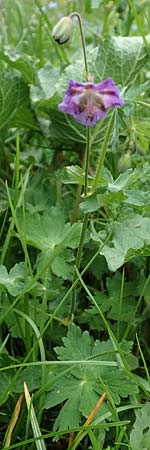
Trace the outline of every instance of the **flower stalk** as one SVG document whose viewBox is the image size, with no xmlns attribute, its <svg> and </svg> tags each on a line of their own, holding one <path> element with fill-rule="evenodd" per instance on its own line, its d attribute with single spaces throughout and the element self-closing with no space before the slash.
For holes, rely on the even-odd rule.
<svg viewBox="0 0 150 450">
<path fill-rule="evenodd" d="M 107 150 L 107 146 L 110 138 L 114 123 L 115 115 L 115 111 L 114 111 L 111 117 L 104 140 L 102 148 L 98 162 L 95 174 L 92 185 L 91 189 L 90 194 L 93 194 L 97 187 L 99 178 L 100 178 L 101 171 L 103 166 L 105 157 Z"/>
<path fill-rule="evenodd" d="M 75 267 L 80 268 L 81 261 L 82 257 L 82 253 L 85 240 L 86 232 L 88 224 L 89 217 L 89 213 L 85 213 L 84 216 L 80 238 L 75 263 Z M 85 165 L 85 176 L 84 193 L 84 197 L 86 197 L 88 193 L 88 172 L 89 166 L 90 146 L 91 148 L 90 141 L 90 127 L 87 127 L 87 139 L 86 146 Z M 72 292 L 72 296 L 70 313 L 71 317 L 73 316 L 76 306 L 76 295 L 77 297 L 76 290 L 76 284 Z M 74 270 L 73 280 L 72 285 L 76 281 L 77 277 L 76 271 Z"/>
<path fill-rule="evenodd" d="M 86 197 L 88 192 L 88 176 L 89 166 L 90 150 L 91 145 L 90 144 L 90 127 L 87 126 L 86 131 L 87 140 L 86 142 L 86 146 L 85 163 L 85 174 L 84 191 L 84 197 Z"/>
<path fill-rule="evenodd" d="M 111 133 L 113 128 L 115 115 L 115 111 L 114 111 L 109 122 L 102 149 L 98 163 L 92 186 L 90 193 L 91 195 L 96 190 L 101 171 L 103 166 L 105 157 L 107 150 L 108 143 L 110 139 Z M 89 213 L 85 213 L 81 232 L 79 244 L 77 254 L 76 256 L 75 267 L 78 271 L 79 270 L 81 262 L 82 257 L 82 253 L 85 240 L 86 232 L 88 224 L 89 217 Z M 88 192 L 88 168 L 89 164 L 90 140 L 90 131 L 88 126 L 87 128 L 87 136 L 86 157 L 86 161 L 85 180 L 84 193 L 85 197 L 87 196 Z M 72 292 L 71 311 L 70 309 L 71 316 L 73 316 L 76 306 L 76 284 L 75 287 Z M 74 271 L 73 280 L 73 284 L 74 284 L 77 278 L 77 274 L 75 269 Z"/>
<path fill-rule="evenodd" d="M 75 12 L 71 13 L 69 17 L 71 18 L 76 17 L 78 20 L 79 27 L 80 31 L 82 46 L 84 59 L 85 69 L 85 78 L 88 82 L 89 79 L 88 66 L 86 53 L 86 49 L 84 35 L 83 30 L 81 17 L 79 13 Z"/>
</svg>

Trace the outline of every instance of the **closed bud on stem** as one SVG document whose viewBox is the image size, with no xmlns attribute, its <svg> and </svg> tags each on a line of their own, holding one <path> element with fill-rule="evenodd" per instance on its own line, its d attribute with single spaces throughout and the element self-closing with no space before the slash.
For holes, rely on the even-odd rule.
<svg viewBox="0 0 150 450">
<path fill-rule="evenodd" d="M 129 150 L 128 152 L 124 154 L 120 157 L 118 165 L 118 169 L 120 173 L 123 172 L 132 167 L 131 157 L 131 153 Z"/>
<path fill-rule="evenodd" d="M 56 25 L 53 30 L 52 35 L 55 41 L 59 44 L 64 44 L 70 39 L 72 28 L 72 20 L 70 16 L 64 16 Z"/>
</svg>

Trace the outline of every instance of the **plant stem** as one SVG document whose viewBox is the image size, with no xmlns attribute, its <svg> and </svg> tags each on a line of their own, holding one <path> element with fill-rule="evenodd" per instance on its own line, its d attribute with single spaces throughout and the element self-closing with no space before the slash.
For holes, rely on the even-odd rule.
<svg viewBox="0 0 150 450">
<path fill-rule="evenodd" d="M 84 214 L 84 218 L 83 222 L 82 227 L 80 238 L 79 245 L 76 258 L 75 265 L 79 270 L 80 266 L 82 256 L 82 252 L 85 239 L 85 236 L 87 228 L 89 216 L 89 213 L 85 213 L 87 214 Z M 72 292 L 72 296 L 70 312 L 71 317 L 73 316 L 76 306 L 76 283 Z M 77 275 L 74 269 L 73 279 L 72 284 L 74 284 L 75 283 L 77 279 Z"/>
<path fill-rule="evenodd" d="M 115 115 L 115 110 L 112 115 L 109 123 L 108 126 L 104 141 L 101 152 L 98 162 L 97 166 L 96 171 L 92 185 L 90 193 L 91 194 L 96 190 L 97 186 L 101 171 L 104 161 L 107 149 L 107 147 L 110 137 L 111 133 L 113 128 Z"/>
<path fill-rule="evenodd" d="M 85 170 L 84 193 L 85 198 L 86 197 L 88 189 L 88 179 L 89 163 L 89 159 L 91 146 L 92 140 L 91 138 L 90 127 L 87 127 L 86 133 L 87 139 L 86 146 L 86 150 L 84 156 L 84 160 L 82 164 L 82 166 Z M 75 201 L 74 208 L 72 216 L 71 223 L 75 223 L 77 220 L 80 202 L 80 199 L 82 190 L 82 186 L 80 185 L 78 185 Z"/>
<path fill-rule="evenodd" d="M 86 149 L 85 160 L 85 177 L 84 190 L 84 194 L 85 198 L 87 196 L 88 188 L 88 174 L 89 164 L 90 148 L 91 147 L 90 142 L 90 127 L 88 126 L 86 127 L 87 137 Z"/>
<path fill-rule="evenodd" d="M 98 163 L 90 194 L 91 193 L 93 193 L 97 187 L 98 179 L 99 181 L 100 174 L 104 161 L 107 149 L 107 145 L 110 138 L 110 137 L 114 123 L 115 111 L 114 111 L 109 122 L 102 149 Z M 85 238 L 88 222 L 89 217 L 89 213 L 85 213 L 80 237 L 79 245 L 78 249 L 75 263 L 75 267 L 79 270 L 81 262 L 83 246 L 84 244 Z M 90 132 L 87 126 L 87 139 L 86 152 L 85 173 L 85 180 L 84 193 L 86 197 L 88 190 L 88 172 L 89 156 L 91 144 L 90 141 Z M 76 285 L 72 293 L 71 312 L 70 310 L 72 316 L 74 312 L 76 305 Z M 76 280 L 77 274 L 75 270 L 74 271 L 73 280 L 73 284 Z"/>
<path fill-rule="evenodd" d="M 81 261 L 82 256 L 82 252 L 84 244 L 85 238 L 88 222 L 89 217 L 89 213 L 85 213 L 84 216 L 80 238 L 78 249 L 76 257 L 75 265 L 79 270 Z M 88 191 L 88 177 L 89 159 L 91 143 L 90 142 L 90 129 L 87 125 L 86 132 L 86 143 L 85 164 L 85 176 L 84 191 L 84 195 L 86 198 Z M 82 25 L 81 16 L 76 12 L 74 12 L 70 14 L 70 18 L 77 17 L 79 25 L 83 52 L 85 68 L 85 78 L 88 82 L 89 79 L 88 66 L 86 54 L 86 49 L 85 42 Z M 75 310 L 76 304 L 76 284 L 72 292 L 72 297 L 70 313 L 72 317 Z M 74 271 L 72 285 L 76 281 L 77 277 L 75 270 Z"/>
<path fill-rule="evenodd" d="M 82 190 L 82 186 L 80 185 L 78 185 L 77 188 L 75 200 L 74 207 L 71 219 L 71 224 L 75 223 L 77 221 L 79 209 L 80 201 Z"/>
<path fill-rule="evenodd" d="M 83 51 L 84 60 L 85 68 L 85 73 L 86 71 L 85 77 L 88 82 L 89 77 L 88 70 L 88 65 L 87 61 L 86 52 L 85 41 L 83 31 L 81 18 L 80 14 L 76 12 L 72 12 L 74 13 L 71 13 L 69 17 L 71 17 L 69 18 L 77 17 L 79 25 L 81 38 Z"/>
<path fill-rule="evenodd" d="M 84 244 L 85 238 L 88 222 L 89 217 L 89 213 L 85 213 L 84 216 L 80 238 L 75 264 L 78 269 L 80 268 L 80 265 L 82 256 L 82 252 Z M 91 148 L 90 141 L 90 130 L 88 126 L 87 128 L 87 141 L 86 145 L 85 162 L 85 178 L 84 191 L 84 195 L 86 198 L 88 191 L 88 170 L 89 164 L 90 146 Z M 71 311 L 70 310 L 71 316 L 72 316 L 75 310 L 76 304 L 76 285 L 73 290 L 72 294 Z M 76 281 L 77 275 L 75 271 L 74 272 L 73 279 L 73 283 Z"/>
<path fill-rule="evenodd" d="M 16 138 L 16 149 L 15 166 L 15 188 L 14 203 L 14 207 L 16 208 L 18 203 L 19 187 L 19 172 L 20 156 L 20 145 L 19 134 L 17 131 Z"/>
</svg>

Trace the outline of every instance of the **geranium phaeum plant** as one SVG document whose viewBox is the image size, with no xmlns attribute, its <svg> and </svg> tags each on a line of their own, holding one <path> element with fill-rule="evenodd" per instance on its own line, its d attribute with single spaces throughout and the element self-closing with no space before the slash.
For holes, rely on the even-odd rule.
<svg viewBox="0 0 150 450">
<path fill-rule="evenodd" d="M 109 78 L 99 83 L 95 84 L 92 82 L 81 83 L 73 80 L 70 80 L 68 84 L 68 88 L 62 103 L 58 105 L 60 111 L 71 115 L 79 122 L 84 125 L 92 126 L 98 121 L 104 118 L 106 114 L 107 109 L 117 106 L 121 106 L 124 104 L 123 100 L 120 96 L 119 92 L 112 78 Z"/>
<path fill-rule="evenodd" d="M 93 180 L 90 192 L 88 192 L 88 180 L 89 158 L 91 146 L 90 133 L 90 127 L 94 126 L 97 122 L 105 117 L 108 109 L 118 106 L 122 106 L 124 102 L 112 78 L 109 78 L 98 83 L 91 82 L 91 77 L 88 70 L 88 66 L 85 43 L 81 18 L 77 12 L 72 12 L 69 17 L 69 23 L 66 17 L 58 23 L 54 29 L 53 34 L 54 39 L 60 44 L 64 43 L 70 39 L 72 28 L 72 20 L 75 16 L 78 20 L 83 51 L 85 70 L 85 78 L 86 82 L 78 82 L 74 80 L 69 80 L 67 89 L 63 101 L 58 106 L 59 111 L 72 116 L 77 121 L 86 127 L 86 135 L 85 166 L 84 197 L 92 194 L 96 191 L 101 171 L 104 161 L 108 143 L 110 138 L 114 123 L 115 114 L 113 113 L 108 124 L 103 144 L 101 150 L 95 174 Z M 78 273 L 80 266 L 82 256 L 82 252 L 88 223 L 89 213 L 87 212 L 84 217 L 76 259 L 73 280 L 73 284 L 77 281 Z M 71 317 L 74 312 L 76 303 L 76 286 L 74 285 L 72 296 L 71 308 L 70 309 Z M 68 30 L 68 22 L 69 24 L 69 33 Z"/>
</svg>

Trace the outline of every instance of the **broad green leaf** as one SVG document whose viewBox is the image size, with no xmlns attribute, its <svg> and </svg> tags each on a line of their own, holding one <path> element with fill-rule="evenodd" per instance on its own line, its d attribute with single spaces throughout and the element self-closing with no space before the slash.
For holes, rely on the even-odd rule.
<svg viewBox="0 0 150 450">
<path fill-rule="evenodd" d="M 125 202 L 128 197 L 127 196 L 124 192 L 120 190 L 121 191 L 112 192 L 108 192 L 105 194 L 101 194 L 97 195 L 97 200 L 100 206 L 107 206 L 107 205 L 111 206 L 113 204 L 122 204 L 120 203 Z"/>
<path fill-rule="evenodd" d="M 20 105 L 24 101 L 28 100 L 28 86 L 18 77 L 12 72 L 5 70 L 0 73 L 0 128 L 2 128 L 8 123 L 10 123 L 13 118 L 15 114 L 17 109 Z"/>
<path fill-rule="evenodd" d="M 49 208 L 49 213 L 45 213 L 41 215 L 37 213 L 34 214 L 26 213 L 25 226 L 24 225 L 25 233 L 25 237 L 27 242 L 31 245 L 39 249 L 44 252 L 53 251 L 56 246 L 60 246 L 61 250 L 67 247 L 72 248 L 76 248 L 78 244 L 81 229 L 81 225 L 78 223 L 72 225 L 69 223 L 65 223 L 64 215 L 62 210 L 56 207 Z M 23 230 L 23 225 L 21 215 L 19 219 L 21 225 Z"/>
<path fill-rule="evenodd" d="M 137 387 L 127 376 L 123 370 L 116 366 L 114 349 L 110 340 L 103 342 L 96 340 L 94 343 L 87 331 L 81 332 L 80 328 L 72 324 L 69 328 L 67 336 L 63 338 L 63 346 L 55 348 L 59 360 L 61 360 L 63 366 L 63 360 L 70 361 L 70 373 L 54 382 L 53 388 L 47 394 L 45 404 L 46 409 L 52 407 L 66 400 L 66 402 L 59 414 L 54 425 L 54 429 L 63 429 L 64 425 L 70 429 L 72 425 L 72 418 L 77 410 L 74 424 L 79 425 L 82 416 L 87 417 L 96 404 L 100 396 L 103 392 L 103 384 L 101 384 L 101 378 L 106 387 L 113 397 L 116 403 L 120 403 L 120 397 L 126 397 L 130 394 L 137 391 Z M 73 361 L 77 361 L 80 363 L 72 367 Z M 105 403 L 103 407 L 105 411 L 107 407 Z"/>
<path fill-rule="evenodd" d="M 149 80 L 144 83 L 140 84 L 135 83 L 131 85 L 125 94 L 124 99 L 129 102 L 133 102 L 137 97 L 141 98 L 140 95 L 148 91 L 150 87 L 150 82 Z"/>
<path fill-rule="evenodd" d="M 53 65 L 48 62 L 46 65 L 37 72 L 37 82 L 35 86 L 31 86 L 31 96 L 32 102 L 34 106 L 37 105 L 37 107 L 40 103 L 40 101 L 46 101 L 51 99 L 56 91 L 56 84 L 59 76 L 60 70 L 59 68 L 55 68 Z"/>
<path fill-rule="evenodd" d="M 127 261 L 133 257 L 137 255 L 141 255 L 141 256 L 149 254 L 150 244 L 150 235 L 149 231 L 150 227 L 150 219 L 135 215 L 134 219 L 132 217 L 117 223 L 114 225 L 114 229 L 112 241 L 112 247 L 106 245 L 101 252 L 102 255 L 104 255 L 107 261 L 109 269 L 112 271 L 116 271 L 120 267 Z"/>
<path fill-rule="evenodd" d="M 35 60 L 32 59 L 30 55 L 24 54 L 17 54 L 14 50 L 12 53 L 12 49 L 7 48 L 4 52 L 0 51 L 0 58 L 5 61 L 8 65 L 14 69 L 17 69 L 21 74 L 24 81 L 31 84 L 35 82 Z"/>
<path fill-rule="evenodd" d="M 87 417 L 96 404 L 100 396 L 96 391 L 96 385 L 94 390 L 94 384 L 92 379 L 76 379 L 70 376 L 70 377 L 60 380 L 62 381 L 62 385 L 59 384 L 60 393 L 61 393 L 61 386 L 62 388 L 63 395 L 66 390 L 67 397 L 68 399 L 61 410 L 55 422 L 54 426 L 54 430 L 60 430 L 65 428 L 67 429 L 75 426 L 79 426 L 81 422 L 82 416 Z M 66 385 L 68 385 L 68 389 L 66 389 Z"/>
<path fill-rule="evenodd" d="M 128 169 L 128 170 L 121 174 L 119 176 L 116 180 L 112 180 L 111 182 L 108 182 L 108 186 L 106 192 L 107 193 L 97 195 L 97 199 L 101 207 L 102 206 L 111 205 L 114 203 L 120 203 L 125 202 L 127 198 L 128 200 L 128 195 L 125 193 L 127 192 L 122 190 L 131 183 L 134 179 L 135 175 L 132 171 L 132 169 Z"/>
<path fill-rule="evenodd" d="M 84 199 L 82 203 L 80 203 L 80 210 L 85 213 L 88 212 L 93 212 L 98 210 L 100 206 L 99 207 L 99 203 L 96 195 L 94 194 L 95 195 L 90 195 L 90 196 Z"/>
<path fill-rule="evenodd" d="M 137 77 L 141 70 L 145 65 L 149 58 L 147 51 L 144 45 L 142 37 L 126 37 L 116 36 L 118 37 L 107 38 L 102 40 L 99 47 L 95 65 L 96 72 L 98 77 L 102 80 L 108 77 L 112 77 L 115 82 L 124 86 L 128 85 L 133 79 Z"/>
<path fill-rule="evenodd" d="M 25 277 L 24 268 L 24 263 L 18 263 L 20 264 L 15 264 L 15 265 L 8 274 L 6 267 L 2 265 L 0 265 L 0 290 L 2 290 L 6 289 L 9 293 L 10 295 L 15 296 L 19 295 L 22 291 L 24 284 L 24 275 Z"/>
<path fill-rule="evenodd" d="M 69 115 L 67 115 L 58 111 L 58 109 L 54 109 L 51 107 L 49 107 L 49 116 L 51 121 L 50 128 L 50 134 L 51 138 L 55 145 L 60 146 L 60 142 L 70 147 L 75 146 L 80 143 L 85 145 L 86 143 L 86 127 L 75 121 L 75 119 Z M 57 145 L 57 140 L 58 140 L 58 144 Z"/>
<path fill-rule="evenodd" d="M 72 261 L 74 261 L 74 258 L 68 253 L 69 251 L 69 249 L 67 253 L 67 251 L 62 251 L 64 252 L 60 255 L 56 256 L 56 257 L 52 262 L 51 267 L 52 271 L 56 276 L 61 277 L 65 280 L 70 279 L 70 280 L 72 279 L 73 271 L 73 265 Z"/>
<path fill-rule="evenodd" d="M 82 335 L 80 328 L 75 326 L 70 326 L 67 336 L 62 339 L 64 345 L 60 347 L 56 347 L 55 350 L 59 358 L 59 359 L 63 361 L 63 359 L 67 360 L 74 359 L 72 360 L 86 359 L 91 353 L 92 348 L 92 344 L 90 336 L 88 332 L 86 330 Z"/>
<path fill-rule="evenodd" d="M 8 392 L 5 393 L 5 392 L 7 389 L 8 385 L 10 385 L 13 377 L 15 374 L 15 369 L 5 370 L 6 367 L 14 364 L 17 362 L 18 364 L 18 360 L 17 360 L 13 357 L 9 356 L 9 355 L 6 351 L 2 351 L 0 355 L 0 368 L 3 369 L 5 369 L 0 372 L 0 377 L 1 381 L 0 386 L 0 405 L 1 405 L 7 400 L 8 396 Z M 19 392 L 19 393 L 22 392 L 22 388 Z"/>
<path fill-rule="evenodd" d="M 136 419 L 133 428 L 130 435 L 130 442 L 132 449 L 133 450 L 149 450 L 150 446 L 150 403 L 146 403 L 139 411 L 136 411 Z"/>
<path fill-rule="evenodd" d="M 76 165 L 71 165 L 73 166 L 68 166 L 62 170 L 62 182 L 66 184 L 70 184 L 70 183 L 84 186 L 85 180 L 85 170 L 80 167 Z M 100 176 L 98 183 L 98 185 L 105 184 L 106 184 L 106 181 L 104 177 Z M 90 188 L 92 185 L 93 177 L 89 175 L 88 178 L 88 187 Z"/>
<path fill-rule="evenodd" d="M 37 76 L 40 86 L 45 97 L 46 98 L 54 97 L 53 96 L 56 90 L 55 86 L 59 77 L 60 72 L 60 68 L 59 67 L 55 67 L 49 62 L 47 62 L 45 66 L 38 71 Z"/>
<path fill-rule="evenodd" d="M 37 171 L 34 175 L 30 180 L 30 185 L 29 183 L 28 188 L 25 193 L 25 199 L 28 211 L 32 214 L 39 212 L 47 211 L 48 210 L 50 206 L 54 205 L 55 201 L 55 192 L 54 185 L 46 182 L 43 183 L 43 171 L 41 170 L 42 171 Z M 33 147 L 32 145 L 28 154 L 27 149 L 25 149 L 24 153 L 21 152 L 21 160 L 26 161 L 26 157 L 30 162 L 30 159 L 32 156 L 37 163 L 37 165 L 39 161 L 37 153 L 37 148 Z M 39 149 L 38 147 L 38 155 L 39 153 L 40 147 Z"/>
<path fill-rule="evenodd" d="M 25 128 L 35 130 L 35 131 L 39 131 L 39 127 L 36 123 L 36 121 L 33 112 L 25 105 L 21 107 L 18 107 L 11 121 L 10 125 L 13 129 L 15 127 L 20 129 L 21 128 Z"/>
<path fill-rule="evenodd" d="M 125 192 L 127 197 L 125 201 L 125 202 L 127 205 L 135 207 L 139 209 L 149 210 L 150 208 L 150 193 L 148 192 L 144 192 L 140 190 L 136 189 L 138 190 L 126 190 Z"/>
<path fill-rule="evenodd" d="M 22 392 L 24 380 L 25 380 L 27 384 L 30 391 L 32 392 L 39 388 L 41 384 L 41 368 L 40 366 L 36 366 L 32 365 L 34 366 L 27 367 L 21 371 L 21 372 L 18 377 L 16 382 L 14 384 L 13 382 L 12 390 L 14 393 L 18 393 Z"/>
<path fill-rule="evenodd" d="M 134 173 L 132 170 L 133 169 L 129 169 L 123 173 L 119 175 L 117 179 L 112 181 L 113 182 L 108 182 L 108 188 L 110 192 L 116 192 L 120 191 L 130 184 L 134 179 L 136 175 Z"/>
<path fill-rule="evenodd" d="M 111 280 L 111 278 L 107 278 L 107 287 L 109 295 L 108 299 L 107 297 L 107 302 L 110 308 L 108 313 L 108 317 L 113 320 L 118 320 L 119 313 L 120 315 L 120 320 L 126 322 L 130 321 L 134 319 L 136 306 L 135 297 L 138 296 L 138 283 L 136 279 L 136 281 L 128 282 L 124 282 L 122 298 L 121 311 L 120 310 L 120 303 L 121 287 L 122 279 L 121 274 L 117 272 Z"/>
<path fill-rule="evenodd" d="M 100 291 L 97 291 L 96 296 L 95 294 L 95 299 L 102 312 L 105 313 L 108 318 L 112 320 L 118 320 L 120 314 L 120 320 L 126 322 L 133 320 L 135 316 L 136 304 L 135 300 L 135 296 L 138 297 L 141 286 L 138 285 L 138 281 L 136 280 L 132 282 L 125 282 L 124 285 L 122 298 L 121 311 L 120 308 L 120 303 L 121 287 L 122 279 L 121 274 L 117 272 L 113 278 L 107 278 L 106 281 L 107 295 Z M 98 318 L 98 312 L 96 307 L 92 306 L 91 308 L 86 309 L 87 318 L 89 323 L 94 325 L 94 318 Z"/>
<path fill-rule="evenodd" d="M 115 181 L 108 169 L 103 168 L 98 187 L 97 191 L 97 195 L 94 194 L 86 198 L 80 205 L 80 209 L 85 212 L 90 212 L 98 210 L 100 206 L 105 206 L 115 204 L 119 204 L 128 201 L 128 195 L 125 189 L 128 186 L 136 179 L 137 174 L 130 169 L 129 169 L 118 177 Z M 128 191 L 128 192 L 130 196 L 130 191 Z"/>
</svg>

